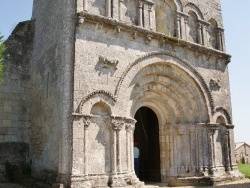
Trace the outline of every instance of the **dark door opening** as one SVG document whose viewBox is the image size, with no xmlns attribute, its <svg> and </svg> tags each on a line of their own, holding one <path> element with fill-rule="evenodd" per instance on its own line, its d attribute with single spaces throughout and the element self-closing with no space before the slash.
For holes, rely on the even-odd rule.
<svg viewBox="0 0 250 188">
<path fill-rule="evenodd" d="M 138 147 L 140 151 L 140 168 L 139 179 L 144 181 L 159 182 L 161 181 L 160 168 L 160 157 L 159 134 L 159 126 L 157 117 L 153 110 L 149 108 L 145 107 L 141 107 L 136 113 L 135 115 L 135 119 L 137 120 L 135 127 L 134 137 L 134 141 L 138 142 Z"/>
</svg>

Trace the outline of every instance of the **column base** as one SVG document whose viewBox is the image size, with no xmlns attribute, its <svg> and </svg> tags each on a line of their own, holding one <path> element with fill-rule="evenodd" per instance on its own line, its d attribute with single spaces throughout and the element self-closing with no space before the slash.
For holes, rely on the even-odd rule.
<svg viewBox="0 0 250 188">
<path fill-rule="evenodd" d="M 144 187 L 144 182 L 140 182 L 136 175 L 133 173 L 129 173 L 131 174 L 120 174 L 111 176 L 110 181 L 110 187 L 130 187 L 139 188 Z"/>
<path fill-rule="evenodd" d="M 70 188 L 90 188 L 91 186 L 91 184 L 89 180 L 88 176 L 78 176 L 76 177 L 71 177 L 71 183 Z"/>
</svg>

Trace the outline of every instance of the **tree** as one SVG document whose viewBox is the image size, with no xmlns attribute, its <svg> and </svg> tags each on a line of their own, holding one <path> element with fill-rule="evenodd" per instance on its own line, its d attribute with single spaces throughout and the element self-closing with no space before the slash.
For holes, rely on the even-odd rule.
<svg viewBox="0 0 250 188">
<path fill-rule="evenodd" d="M 0 83 L 2 81 L 3 77 L 3 73 L 4 69 L 3 64 L 3 60 L 4 56 L 5 46 L 3 42 L 3 36 L 0 35 Z"/>
</svg>

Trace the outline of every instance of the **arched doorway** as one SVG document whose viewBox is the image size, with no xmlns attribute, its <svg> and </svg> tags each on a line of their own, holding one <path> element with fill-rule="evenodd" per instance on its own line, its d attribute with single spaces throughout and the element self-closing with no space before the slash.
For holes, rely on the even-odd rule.
<svg viewBox="0 0 250 188">
<path fill-rule="evenodd" d="M 135 126 L 134 139 L 137 143 L 138 141 L 138 146 L 140 150 L 140 168 L 139 179 L 140 179 L 144 181 L 159 182 L 161 181 L 160 168 L 160 157 L 159 134 L 159 126 L 157 117 L 153 110 L 147 107 L 142 107 L 135 113 L 135 118 L 137 122 Z"/>
</svg>

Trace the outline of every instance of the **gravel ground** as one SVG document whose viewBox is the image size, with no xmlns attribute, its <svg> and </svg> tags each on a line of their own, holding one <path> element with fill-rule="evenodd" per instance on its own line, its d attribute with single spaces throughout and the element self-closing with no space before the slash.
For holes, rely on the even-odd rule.
<svg viewBox="0 0 250 188">
<path fill-rule="evenodd" d="M 243 180 L 227 183 L 216 186 L 213 187 L 224 188 L 250 188 L 250 179 L 243 179 Z M 11 183 L 0 183 L 0 188 L 30 188 L 28 187 L 24 187 L 17 184 Z M 147 185 L 144 187 L 149 188 L 155 188 L 160 187 L 164 188 L 166 186 L 161 186 L 160 184 L 158 185 Z M 181 187 L 184 188 L 210 188 L 214 186 L 193 187 L 195 186 L 193 186 L 189 186 L 185 187 Z"/>
</svg>

